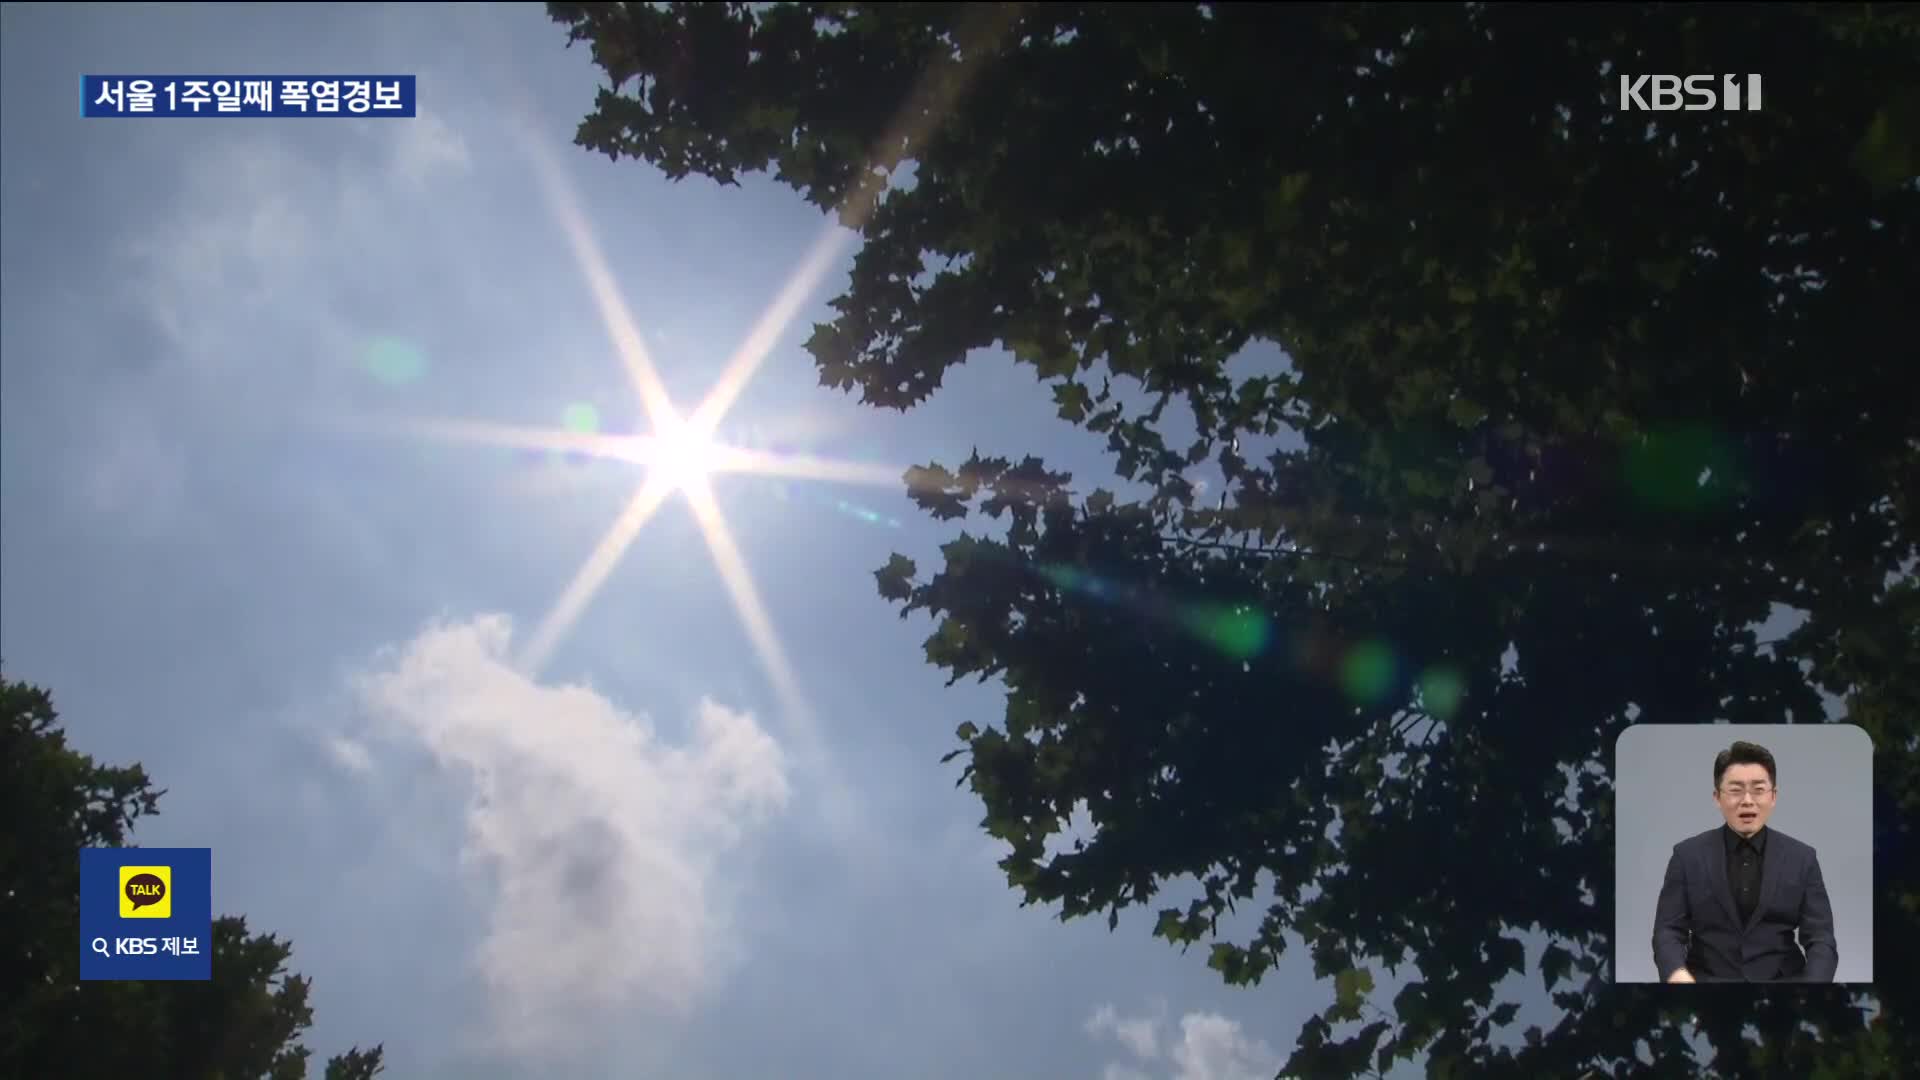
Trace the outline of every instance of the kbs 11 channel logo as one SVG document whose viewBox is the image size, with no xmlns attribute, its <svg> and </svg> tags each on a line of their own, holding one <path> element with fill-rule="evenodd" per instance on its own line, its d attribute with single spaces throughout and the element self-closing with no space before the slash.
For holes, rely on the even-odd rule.
<svg viewBox="0 0 1920 1080">
<path fill-rule="evenodd" d="M 389 118 L 416 117 L 415 75 L 268 76 L 264 75 L 83 75 L 79 81 L 81 118 Z"/>
<path fill-rule="evenodd" d="M 210 980 L 212 947 L 211 850 L 206 848 L 89 848 L 80 850 L 80 980 Z"/>
</svg>

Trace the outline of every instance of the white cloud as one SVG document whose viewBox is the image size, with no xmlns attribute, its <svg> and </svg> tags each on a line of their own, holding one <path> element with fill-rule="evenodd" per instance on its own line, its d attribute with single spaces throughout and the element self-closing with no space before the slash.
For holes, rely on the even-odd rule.
<svg viewBox="0 0 1920 1080">
<path fill-rule="evenodd" d="M 1170 1052 L 1178 1080 L 1270 1080 L 1283 1062 L 1265 1041 L 1248 1038 L 1242 1031 L 1239 1023 L 1214 1013 L 1195 1012 L 1186 1014 L 1181 1020 L 1181 1039 Z"/>
<path fill-rule="evenodd" d="M 1158 1030 L 1165 1020 L 1165 1005 L 1157 1003 L 1154 1015 L 1122 1019 L 1112 1004 L 1102 1005 L 1087 1023 L 1087 1031 L 1096 1037 L 1110 1033 L 1125 1047 L 1137 1057 L 1150 1060 L 1158 1055 Z"/>
<path fill-rule="evenodd" d="M 328 736 L 324 744 L 330 753 L 341 766 L 351 772 L 365 774 L 372 771 L 373 765 L 370 751 L 364 743 L 342 736 Z"/>
<path fill-rule="evenodd" d="M 181 192 L 162 206 L 145 205 L 118 250 L 107 254 L 131 308 L 158 331 L 140 347 L 148 376 L 96 386 L 94 407 L 117 415 L 78 462 L 75 486 L 90 510 L 147 522 L 149 531 L 176 526 L 196 495 L 190 445 L 204 441 L 214 426 L 225 432 L 248 426 L 284 433 L 294 413 L 366 379 L 353 362 L 384 326 L 357 325 L 351 313 L 378 292 L 368 282 L 392 281 L 386 296 L 411 295 L 455 259 L 446 248 L 447 207 L 472 163 L 463 137 L 441 119 L 425 115 L 411 120 L 368 122 L 363 154 L 318 151 L 291 132 L 251 125 L 213 125 L 180 153 L 179 176 L 155 176 L 153 188 Z"/>
<path fill-rule="evenodd" d="M 89 444 L 93 454 L 82 466 L 82 482 L 76 487 L 89 511 L 114 520 L 117 527 L 142 535 L 155 535 L 179 526 L 188 467 L 178 446 L 161 436 L 144 417 L 124 403 L 110 400 L 99 407 L 111 419 L 98 424 L 98 437 Z"/>
<path fill-rule="evenodd" d="M 368 125 L 368 153 L 321 155 L 288 136 L 248 129 L 199 147 L 186 164 L 182 198 L 146 232 L 129 239 L 135 297 L 156 320 L 195 371 L 220 375 L 277 363 L 282 357 L 260 354 L 260 331 L 248 318 L 264 314 L 275 339 L 307 342 L 325 352 L 339 328 L 332 295 L 357 281 L 401 269 L 394 258 L 430 254 L 419 224 L 422 205 L 443 206 L 451 195 L 446 183 L 471 171 L 471 159 L 462 135 L 433 115 Z M 431 257 L 444 265 L 444 251 Z"/>
<path fill-rule="evenodd" d="M 1110 1036 L 1134 1058 L 1129 1062 L 1112 1062 L 1103 1067 L 1102 1080 L 1152 1080 L 1156 1074 L 1174 1080 L 1270 1080 L 1283 1063 L 1281 1058 L 1266 1042 L 1246 1036 L 1238 1022 L 1212 1012 L 1194 1011 L 1182 1015 L 1177 1032 L 1168 1031 L 1165 1004 L 1157 1003 L 1150 1014 L 1123 1018 L 1112 1004 L 1102 1005 L 1090 1018 L 1085 1029 L 1096 1038 Z"/>
<path fill-rule="evenodd" d="M 421 114 L 411 121 L 398 124 L 398 135 L 392 147 L 389 166 L 396 180 L 420 188 L 446 173 L 465 173 L 471 169 L 471 156 L 462 136 L 435 114 Z"/>
<path fill-rule="evenodd" d="M 676 1018 L 700 1002 L 734 961 L 728 887 L 738 882 L 724 856 L 788 800 L 787 766 L 781 747 L 749 717 L 703 700 L 684 742 L 664 741 L 647 718 L 629 714 L 590 688 L 536 683 L 509 664 L 509 620 L 490 616 L 430 627 L 356 681 L 381 734 L 424 746 L 442 766 L 466 777 L 473 792 L 467 815 L 467 851 L 491 906 L 490 926 L 474 957 L 495 1009 L 492 1028 L 503 1049 L 534 1055 L 562 1050 L 596 1025 L 646 1012 Z"/>
</svg>

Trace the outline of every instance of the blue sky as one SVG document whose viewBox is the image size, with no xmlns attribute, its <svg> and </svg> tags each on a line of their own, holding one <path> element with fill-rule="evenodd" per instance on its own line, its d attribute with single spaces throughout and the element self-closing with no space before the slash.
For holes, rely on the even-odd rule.
<svg viewBox="0 0 1920 1080">
<path fill-rule="evenodd" d="M 52 688 L 76 745 L 110 762 L 142 761 L 169 792 L 139 842 L 214 848 L 217 907 L 294 941 L 296 969 L 315 978 L 316 1052 L 384 1041 L 397 1077 L 1143 1077 L 1194 1080 L 1270 1076 L 1305 1016 L 1329 999 L 1299 958 L 1256 990 L 1225 989 L 1203 963 L 1148 938 L 1143 918 L 1062 926 L 1048 910 L 1019 909 L 946 752 L 957 723 L 999 718 L 992 687 L 947 687 L 919 653 L 928 624 L 899 620 L 870 575 L 895 550 L 930 563 L 953 530 L 918 515 L 899 487 L 719 477 L 713 491 L 806 707 L 798 711 L 761 660 L 684 499 L 665 504 L 537 671 L 515 660 L 643 478 L 634 465 L 550 463 L 502 449 L 406 437 L 392 422 L 426 418 L 554 428 L 591 405 L 603 430 L 634 430 L 642 412 L 512 112 L 557 169 L 676 403 L 694 405 L 823 234 L 824 217 L 763 177 L 731 190 L 593 156 L 570 145 L 597 73 L 538 7 L 7 6 L 2 17 L 0 327 L 0 642 L 9 676 Z M 801 343 L 846 279 L 844 242 L 718 431 L 731 444 L 885 467 L 1034 451 L 1093 485 L 1111 473 L 1097 440 L 1056 420 L 1047 394 L 1001 356 L 978 356 L 926 407 L 900 417 L 820 388 Z M 73 104 L 78 74 L 415 73 L 420 117 L 379 121 L 81 121 Z M 420 362 L 409 381 L 372 371 L 393 355 Z"/>
</svg>

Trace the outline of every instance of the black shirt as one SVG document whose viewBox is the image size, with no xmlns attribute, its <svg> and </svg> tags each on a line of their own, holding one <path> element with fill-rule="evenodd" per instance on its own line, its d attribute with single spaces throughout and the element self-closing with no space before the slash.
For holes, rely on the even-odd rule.
<svg viewBox="0 0 1920 1080">
<path fill-rule="evenodd" d="M 1742 925 L 1750 921 L 1759 899 L 1767 836 L 1767 831 L 1764 827 L 1750 839 L 1741 837 L 1729 827 L 1723 826 L 1722 830 L 1727 862 L 1727 878 Z"/>
</svg>

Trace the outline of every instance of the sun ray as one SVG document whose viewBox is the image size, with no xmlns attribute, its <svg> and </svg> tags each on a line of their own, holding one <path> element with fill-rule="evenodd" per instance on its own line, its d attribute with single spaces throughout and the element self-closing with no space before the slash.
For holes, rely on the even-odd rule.
<svg viewBox="0 0 1920 1080">
<path fill-rule="evenodd" d="M 955 68 L 938 74 L 931 70 L 923 74 L 870 155 L 876 163 L 862 173 L 859 182 L 838 207 L 837 221 L 830 220 L 772 303 L 730 359 L 712 390 L 690 418 L 697 430 L 711 431 L 741 394 L 772 347 L 852 235 L 858 234 L 875 209 L 901 154 L 920 141 L 949 113 L 991 55 L 990 45 L 1004 36 L 1019 16 L 1018 5 L 970 11 L 957 33 L 971 46 Z"/>
<path fill-rule="evenodd" d="M 521 661 L 522 669 L 537 673 L 550 657 L 554 649 L 597 592 L 639 532 L 673 489 L 650 476 L 588 558 L 551 611 L 530 639 Z"/>
<path fill-rule="evenodd" d="M 570 188 L 559 169 L 537 142 L 530 141 L 528 148 L 543 181 L 551 207 L 592 292 L 596 306 L 648 416 L 656 426 L 677 414 L 639 331 Z"/>
<path fill-rule="evenodd" d="M 840 460 L 809 455 L 780 453 L 727 446 L 721 449 L 714 471 L 869 486 L 892 487 L 903 483 L 904 468 Z"/>
<path fill-rule="evenodd" d="M 733 600 L 736 611 L 783 705 L 801 725 L 811 729 L 810 711 L 754 583 L 746 563 L 709 488 L 703 484 L 687 488 L 684 493 L 706 540 L 717 569 Z"/>
<path fill-rule="evenodd" d="M 356 425 L 364 429 L 446 443 L 490 446 L 505 449 L 543 450 L 584 453 L 603 458 L 629 461 L 636 460 L 646 449 L 644 438 L 507 425 L 483 421 L 408 418 L 385 421 L 361 421 Z"/>
<path fill-rule="evenodd" d="M 796 269 L 729 360 L 715 384 L 688 420 L 697 431 L 712 431 L 741 394 L 774 344 L 845 246 L 849 234 L 829 221 Z"/>
</svg>

